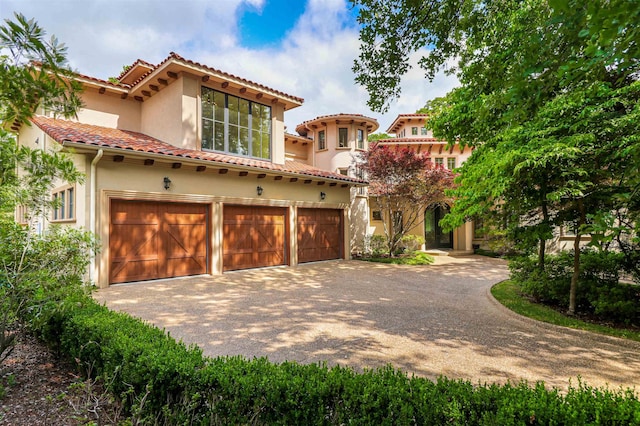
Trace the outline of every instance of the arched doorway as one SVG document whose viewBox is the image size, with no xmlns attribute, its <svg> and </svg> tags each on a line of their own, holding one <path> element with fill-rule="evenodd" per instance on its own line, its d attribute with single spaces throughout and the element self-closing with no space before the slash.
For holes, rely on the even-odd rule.
<svg viewBox="0 0 640 426">
<path fill-rule="evenodd" d="M 424 220 L 425 238 L 425 245 L 427 249 L 449 249 L 453 248 L 453 231 L 446 232 L 445 233 L 439 224 L 440 221 L 450 210 L 448 206 L 436 206 L 425 210 Z"/>
</svg>

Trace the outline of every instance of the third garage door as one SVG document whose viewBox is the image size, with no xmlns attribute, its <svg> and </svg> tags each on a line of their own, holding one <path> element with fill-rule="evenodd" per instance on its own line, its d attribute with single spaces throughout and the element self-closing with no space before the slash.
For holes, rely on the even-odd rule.
<svg viewBox="0 0 640 426">
<path fill-rule="evenodd" d="M 224 205 L 223 221 L 223 269 L 226 271 L 287 264 L 286 258 L 287 224 L 287 209 L 272 207 Z"/>
<path fill-rule="evenodd" d="M 298 263 L 343 258 L 343 224 L 342 220 L 343 214 L 342 210 L 336 209 L 318 209 L 298 208 L 298 227 L 297 231 L 298 251 Z"/>
</svg>

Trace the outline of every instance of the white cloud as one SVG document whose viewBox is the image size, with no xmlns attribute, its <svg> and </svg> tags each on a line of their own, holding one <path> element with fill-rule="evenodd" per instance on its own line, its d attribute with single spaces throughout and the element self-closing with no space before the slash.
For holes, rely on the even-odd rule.
<svg viewBox="0 0 640 426">
<path fill-rule="evenodd" d="M 161 62 L 172 51 L 191 59 L 305 99 L 304 105 L 285 114 L 285 120 L 290 132 L 301 122 L 322 115 L 340 113 L 359 113 L 378 119 L 383 132 L 398 113 L 413 113 L 429 99 L 443 95 L 457 83 L 454 78 L 439 75 L 431 85 L 417 66 L 403 78 L 401 97 L 384 116 L 370 111 L 366 104 L 369 95 L 355 83 L 351 69 L 358 54 L 358 32 L 349 19 L 347 0 L 308 0 L 306 10 L 287 34 L 279 48 L 249 49 L 239 46 L 237 31 L 238 9 L 244 7 L 264 8 L 264 0 L 21 0 L 0 0 L 0 18 L 11 18 L 14 10 L 36 19 L 41 26 L 67 44 L 70 63 L 79 72 L 101 78 L 118 75 L 123 66 L 140 59 L 153 63 Z M 411 61 L 415 64 L 420 54 L 416 54 Z"/>
</svg>

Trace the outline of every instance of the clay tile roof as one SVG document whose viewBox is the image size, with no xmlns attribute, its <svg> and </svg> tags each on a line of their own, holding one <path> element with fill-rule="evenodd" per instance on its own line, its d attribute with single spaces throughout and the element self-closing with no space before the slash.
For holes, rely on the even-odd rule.
<svg viewBox="0 0 640 426">
<path fill-rule="evenodd" d="M 406 137 L 404 138 L 394 138 L 382 139 L 375 141 L 382 144 L 406 143 L 446 143 L 446 141 L 441 139 L 424 137 Z"/>
<path fill-rule="evenodd" d="M 138 132 L 111 128 L 40 116 L 36 116 L 31 120 L 49 136 L 61 144 L 72 144 L 106 148 L 175 157 L 212 162 L 218 165 L 233 165 L 253 168 L 261 170 L 301 175 L 317 178 L 343 181 L 347 183 L 366 184 L 366 181 L 323 170 L 295 161 L 286 161 L 285 166 L 266 161 L 214 152 L 196 150 L 180 148 Z"/>
<path fill-rule="evenodd" d="M 131 70 L 138 64 L 143 65 L 150 68 L 155 68 L 156 66 L 146 61 L 139 59 L 138 58 L 135 62 L 128 67 L 125 67 L 121 73 L 116 79 L 120 80 Z"/>
<path fill-rule="evenodd" d="M 374 126 L 374 131 L 378 128 L 379 124 L 375 118 L 367 117 L 362 114 L 354 113 L 338 113 L 334 114 L 319 116 L 309 120 L 304 121 L 296 126 L 296 131 L 302 135 L 306 135 L 305 125 L 322 120 L 329 120 L 333 119 L 338 120 L 342 118 L 351 119 L 355 118 L 364 120 L 368 122 Z"/>
<path fill-rule="evenodd" d="M 304 103 L 304 99 L 299 97 L 293 96 L 269 87 L 237 76 L 208 66 L 185 58 L 179 55 L 174 52 L 170 52 L 169 56 L 166 59 L 156 66 L 151 65 L 153 68 L 136 80 L 132 85 L 132 88 L 139 84 L 149 75 L 154 71 L 172 60 L 176 60 L 197 67 L 201 68 L 209 72 L 216 74 L 250 85 L 255 86 L 260 89 L 269 91 L 276 94 L 296 101 L 300 103 Z"/>
</svg>

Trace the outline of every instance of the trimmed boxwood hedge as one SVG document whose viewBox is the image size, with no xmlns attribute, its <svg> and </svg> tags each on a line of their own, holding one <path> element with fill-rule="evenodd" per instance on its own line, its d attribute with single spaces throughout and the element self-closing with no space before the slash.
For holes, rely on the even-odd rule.
<svg viewBox="0 0 640 426">
<path fill-rule="evenodd" d="M 249 360 L 239 357 L 208 358 L 195 346 L 188 347 L 157 328 L 123 313 L 114 312 L 88 298 L 77 302 L 55 321 L 58 332 L 44 335 L 67 356 L 76 360 L 86 373 L 101 378 L 115 396 L 119 397 L 128 413 L 132 413 L 145 424 L 378 424 L 527 425 L 531 424 L 586 425 L 640 425 L 640 401 L 632 390 L 613 390 L 592 388 L 581 383 L 564 394 L 555 389 L 546 389 L 543 384 L 474 385 L 467 381 L 441 378 L 434 382 L 424 378 L 410 377 L 390 366 L 358 374 L 350 368 L 312 364 L 302 365 L 292 362 L 274 364 L 264 358 Z"/>
</svg>

